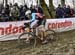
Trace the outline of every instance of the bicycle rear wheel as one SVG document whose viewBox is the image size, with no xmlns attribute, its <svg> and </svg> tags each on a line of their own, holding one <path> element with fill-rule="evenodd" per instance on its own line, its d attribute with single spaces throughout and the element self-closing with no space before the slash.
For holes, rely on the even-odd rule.
<svg viewBox="0 0 75 55">
<path fill-rule="evenodd" d="M 25 45 L 29 46 L 27 45 L 35 47 L 36 45 L 36 38 L 37 40 L 36 36 L 32 35 L 34 34 L 30 32 L 26 33 L 22 33 L 18 38 L 18 44 L 21 45 Z M 25 42 L 26 38 L 29 38 L 30 42 L 28 43 L 26 43 L 26 40 Z"/>
<path fill-rule="evenodd" d="M 56 40 L 56 32 L 53 30 L 47 30 L 45 31 L 46 35 L 46 38 L 49 40 Z"/>
</svg>

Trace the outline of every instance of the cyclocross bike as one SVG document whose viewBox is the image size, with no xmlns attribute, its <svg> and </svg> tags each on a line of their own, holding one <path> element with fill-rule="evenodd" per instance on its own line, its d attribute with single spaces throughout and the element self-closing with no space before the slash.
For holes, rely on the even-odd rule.
<svg viewBox="0 0 75 55">
<path fill-rule="evenodd" d="M 38 41 L 37 41 L 39 39 L 40 41 L 42 38 L 43 40 L 45 39 L 49 41 L 51 39 L 51 40 L 56 38 L 56 32 L 54 30 L 50 30 L 50 29 L 49 30 L 44 30 L 46 28 L 44 27 L 45 25 L 44 26 L 41 26 L 41 29 L 40 26 L 38 28 L 36 27 L 36 28 L 32 28 L 31 30 L 29 27 L 28 28 L 29 28 L 29 30 L 26 30 L 27 27 L 26 28 L 23 28 L 25 31 L 18 37 L 18 43 L 20 45 L 20 44 L 24 44 L 28 46 L 28 45 L 31 46 L 32 45 L 33 47 L 36 47 L 36 45 L 37 45 Z M 29 38 L 29 41 L 30 41 L 29 43 L 26 43 L 25 39 L 26 40 L 26 38 Z M 29 26 L 30 23 L 26 23 L 24 24 L 25 26 Z M 44 28 L 43 30 L 41 30 L 42 28 Z M 36 29 L 38 29 L 36 30 Z M 38 32 L 37 31 L 38 30 Z M 37 33 L 39 33 L 37 34 Z M 44 30 L 44 31 L 43 31 Z M 45 37 L 45 38 L 44 38 Z"/>
</svg>

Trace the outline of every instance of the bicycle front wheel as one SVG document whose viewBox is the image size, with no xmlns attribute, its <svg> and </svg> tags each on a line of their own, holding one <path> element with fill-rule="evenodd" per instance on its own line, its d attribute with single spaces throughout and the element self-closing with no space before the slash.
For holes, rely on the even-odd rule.
<svg viewBox="0 0 75 55">
<path fill-rule="evenodd" d="M 21 45 L 22 44 L 31 46 L 32 44 L 34 48 L 36 45 L 36 36 L 32 35 L 34 34 L 30 32 L 26 33 L 22 33 L 18 38 L 18 44 Z M 29 43 L 26 43 L 26 39 L 29 38 Z"/>
</svg>

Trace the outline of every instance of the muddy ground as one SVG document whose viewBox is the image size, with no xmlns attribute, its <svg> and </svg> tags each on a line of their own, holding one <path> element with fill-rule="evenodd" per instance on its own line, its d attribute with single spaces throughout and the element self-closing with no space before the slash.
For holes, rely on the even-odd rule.
<svg viewBox="0 0 75 55">
<path fill-rule="evenodd" d="M 23 46 L 25 45 L 19 46 L 18 45 L 17 41 L 10 41 L 4 42 L 0 42 L 0 55 L 75 55 L 75 30 L 71 31 L 62 33 L 57 33 L 57 35 L 56 39 L 57 37 L 56 41 L 52 41 L 47 44 L 43 45 L 39 45 L 34 48 L 28 47 Z"/>
</svg>

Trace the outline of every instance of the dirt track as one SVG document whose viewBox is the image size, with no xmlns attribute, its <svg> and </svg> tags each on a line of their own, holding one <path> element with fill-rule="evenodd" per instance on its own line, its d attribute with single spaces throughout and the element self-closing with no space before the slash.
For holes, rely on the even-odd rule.
<svg viewBox="0 0 75 55">
<path fill-rule="evenodd" d="M 0 55 L 51 55 L 49 54 L 58 55 L 73 55 L 71 54 L 75 55 L 74 53 L 75 49 L 75 31 L 68 31 L 70 32 L 61 33 L 57 35 L 58 37 L 56 41 L 53 41 L 47 44 L 38 46 L 35 48 L 31 49 L 31 47 L 29 47 L 25 48 L 23 44 L 23 46 L 18 46 L 17 41 L 1 42 L 0 43 Z"/>
</svg>

